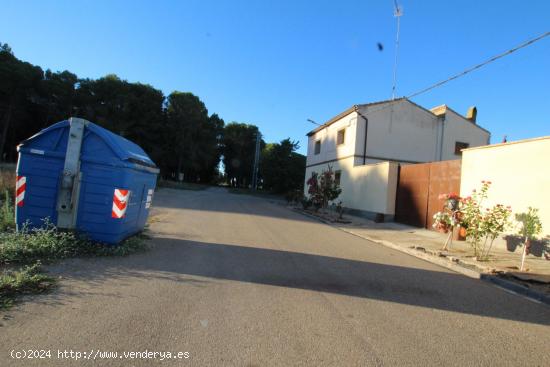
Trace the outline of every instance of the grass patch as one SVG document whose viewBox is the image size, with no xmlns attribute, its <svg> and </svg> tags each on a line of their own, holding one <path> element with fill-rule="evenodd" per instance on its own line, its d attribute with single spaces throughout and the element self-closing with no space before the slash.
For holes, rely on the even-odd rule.
<svg viewBox="0 0 550 367">
<path fill-rule="evenodd" d="M 151 238 L 146 233 L 142 232 L 123 240 L 123 242 L 116 246 L 112 246 L 100 244 L 88 241 L 88 245 L 87 252 L 83 252 L 82 255 L 95 256 L 127 256 L 136 253 L 145 251 L 149 249 L 146 240 Z"/>
<path fill-rule="evenodd" d="M 159 180 L 157 187 L 163 188 L 167 188 L 185 190 L 193 190 L 195 191 L 204 190 L 211 186 L 207 185 L 194 183 L 183 182 L 179 182 L 166 180 Z"/>
<path fill-rule="evenodd" d="M 12 306 L 18 297 L 25 294 L 34 294 L 47 292 L 55 286 L 55 279 L 41 272 L 39 261 L 33 265 L 25 266 L 18 270 L 9 270 L 3 271 L 0 275 L 0 309 L 6 309 Z"/>
<path fill-rule="evenodd" d="M 42 293 L 52 288 L 55 284 L 55 280 L 44 273 L 41 269 L 41 263 L 49 263 L 63 259 L 77 257 L 110 256 L 124 256 L 147 250 L 148 246 L 145 241 L 149 237 L 143 233 L 132 236 L 116 246 L 101 244 L 90 240 L 72 231 L 59 230 L 50 222 L 46 219 L 42 228 L 29 229 L 23 228 L 19 232 L 15 232 L 14 202 L 13 204 L 15 177 L 14 167 L 0 167 L 0 308 L 8 308 L 14 303 L 19 295 Z"/>
<path fill-rule="evenodd" d="M 18 232 L 10 231 L 0 233 L 0 264 L 30 264 L 37 261 L 50 262 L 67 258 L 87 256 L 125 256 L 137 252 L 146 250 L 147 246 L 144 240 L 148 237 L 142 233 L 131 237 L 125 240 L 120 244 L 115 246 L 106 245 L 91 241 L 71 231 L 61 231 L 47 221 L 43 227 L 30 230 L 23 229 Z"/>
<path fill-rule="evenodd" d="M 117 246 L 106 245 L 91 241 L 80 236 L 76 232 L 61 231 L 49 223 L 42 228 L 15 232 L 16 231 L 0 232 L 0 268 L 9 267 L 14 270 L 3 270 L 0 276 L 0 309 L 6 309 L 13 305 L 20 295 L 42 293 L 52 288 L 55 284 L 55 279 L 48 276 L 41 269 L 41 262 L 51 263 L 57 260 L 75 257 L 114 256 L 125 256 L 147 250 L 148 246 L 145 241 L 149 237 L 142 233 L 130 237 Z"/>
<path fill-rule="evenodd" d="M 147 250 L 148 246 L 145 241 L 149 237 L 142 233 L 130 237 L 117 246 L 106 245 L 91 241 L 78 235 L 74 232 L 61 231 L 52 225 L 48 224 L 42 228 L 17 232 L 12 231 L 0 233 L 0 268 L 5 267 L 14 270 L 3 270 L 0 276 L 0 308 L 8 308 L 15 303 L 19 295 L 44 293 L 55 285 L 55 279 L 48 276 L 41 269 L 41 263 L 51 263 L 57 260 L 76 257 L 113 256 L 125 256 Z"/>
</svg>

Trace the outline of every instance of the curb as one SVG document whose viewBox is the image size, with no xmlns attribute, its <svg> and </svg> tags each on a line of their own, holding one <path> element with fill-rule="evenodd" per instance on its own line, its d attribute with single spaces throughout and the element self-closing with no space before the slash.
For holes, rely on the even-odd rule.
<svg viewBox="0 0 550 367">
<path fill-rule="evenodd" d="M 464 275 L 474 279 L 478 279 L 487 282 L 511 292 L 517 295 L 522 296 L 534 301 L 550 306 L 550 296 L 516 283 L 491 274 L 483 273 L 473 269 L 464 266 L 458 263 L 452 262 L 446 258 L 439 257 L 425 252 L 421 252 L 417 250 L 404 247 L 389 241 L 377 239 L 367 235 L 361 235 L 345 228 L 339 227 L 332 222 L 308 213 L 292 208 L 291 210 L 328 225 L 338 230 L 401 252 Z"/>
<path fill-rule="evenodd" d="M 534 301 L 545 304 L 550 306 L 550 296 L 531 289 L 516 283 L 493 275 L 487 274 L 480 274 L 482 280 L 493 284 L 517 295 L 522 296 Z"/>
</svg>

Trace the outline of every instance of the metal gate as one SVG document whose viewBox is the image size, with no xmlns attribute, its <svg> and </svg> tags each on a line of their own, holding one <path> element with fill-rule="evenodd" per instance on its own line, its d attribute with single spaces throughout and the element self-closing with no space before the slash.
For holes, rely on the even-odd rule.
<svg viewBox="0 0 550 367">
<path fill-rule="evenodd" d="M 400 166 L 399 176 L 396 199 L 396 211 L 395 220 L 399 222 L 419 227 L 431 228 L 432 220 L 433 215 L 442 209 L 444 201 L 438 198 L 440 194 L 454 192 L 458 194 L 460 190 L 461 160 L 454 160 L 450 161 L 444 161 Z"/>
</svg>

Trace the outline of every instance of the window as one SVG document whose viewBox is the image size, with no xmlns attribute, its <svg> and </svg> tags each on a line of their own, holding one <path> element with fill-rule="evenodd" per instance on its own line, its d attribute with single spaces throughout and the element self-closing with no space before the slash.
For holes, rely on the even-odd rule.
<svg viewBox="0 0 550 367">
<path fill-rule="evenodd" d="M 336 185 L 340 186 L 341 178 L 341 170 L 337 170 L 336 172 L 335 170 L 335 181 Z"/>
<path fill-rule="evenodd" d="M 462 155 L 462 154 L 461 150 L 469 147 L 469 143 L 461 142 L 457 142 L 459 141 L 455 142 L 455 154 L 458 155 Z"/>
<path fill-rule="evenodd" d="M 345 140 L 345 127 L 344 129 L 338 130 L 337 133 L 337 145 L 341 145 L 344 144 Z"/>
<path fill-rule="evenodd" d="M 314 153 L 316 155 L 320 154 L 321 148 L 321 142 L 322 141 L 318 140 L 315 142 Z"/>
</svg>

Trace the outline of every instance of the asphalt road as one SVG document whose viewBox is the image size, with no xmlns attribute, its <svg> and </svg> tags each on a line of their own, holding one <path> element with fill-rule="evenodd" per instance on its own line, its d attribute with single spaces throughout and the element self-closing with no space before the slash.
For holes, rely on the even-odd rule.
<svg viewBox="0 0 550 367">
<path fill-rule="evenodd" d="M 124 258 L 97 258 L 66 261 L 51 268 L 52 273 L 63 275 L 60 288 L 52 294 L 31 298 L 2 316 L 0 330 L 0 366 L 279 366 L 550 366 L 550 308 L 506 292 L 482 281 L 474 280 L 319 223 L 265 199 L 227 193 L 222 190 L 192 191 L 162 190 L 156 194 L 154 222 L 151 226 L 153 250 Z M 181 352 L 180 358 L 160 360 L 129 358 L 122 352 Z M 43 359 L 11 359 L 10 351 L 49 350 L 52 357 Z M 100 359 L 98 352 L 119 352 L 115 359 Z M 94 360 L 75 360 L 78 353 Z M 68 351 L 63 360 L 58 352 Z"/>
</svg>

